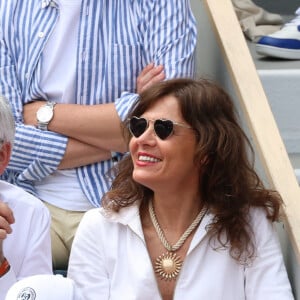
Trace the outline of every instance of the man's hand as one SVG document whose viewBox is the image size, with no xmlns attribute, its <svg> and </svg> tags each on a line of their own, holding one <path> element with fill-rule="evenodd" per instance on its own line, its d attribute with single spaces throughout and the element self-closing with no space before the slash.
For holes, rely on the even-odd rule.
<svg viewBox="0 0 300 300">
<path fill-rule="evenodd" d="M 159 82 L 165 79 L 164 67 L 161 65 L 155 66 L 154 63 L 150 63 L 145 67 L 139 75 L 137 79 L 137 93 L 140 94 L 144 90 L 154 83 Z M 24 124 L 28 125 L 37 126 L 37 121 L 36 114 L 39 108 L 47 102 L 44 100 L 36 100 L 31 102 L 24 105 L 23 108 L 23 112 Z"/>
<path fill-rule="evenodd" d="M 6 203 L 0 201 L 0 264 L 2 263 L 4 259 L 3 248 L 3 240 L 6 239 L 8 233 L 9 235 L 12 231 L 12 229 L 10 225 L 14 223 L 15 221 L 12 210 L 9 207 Z"/>
<path fill-rule="evenodd" d="M 137 79 L 137 93 L 139 94 L 144 90 L 148 88 L 149 86 L 153 84 L 161 81 L 165 79 L 164 67 L 161 65 L 156 66 L 152 63 L 146 66 L 139 75 Z"/>
<path fill-rule="evenodd" d="M 71 151 L 67 153 L 59 168 L 61 169 L 81 166 L 85 165 L 99 161 L 105 160 L 110 157 L 110 151 L 123 152 L 127 150 L 122 134 L 120 124 L 120 119 L 115 107 L 114 103 L 110 103 L 94 105 L 65 104 L 59 103 L 54 107 L 54 117 L 48 125 L 48 130 L 73 138 L 74 142 L 78 141 L 76 149 L 69 147 L 74 143 L 69 140 L 68 146 L 73 152 L 73 156 L 70 156 Z M 143 69 L 137 79 L 137 88 L 136 92 L 140 93 L 151 85 L 165 79 L 164 67 L 161 65 L 155 66 L 153 62 Z M 37 125 L 36 111 L 46 102 L 42 99 L 23 105 L 23 112 L 24 124 L 35 126 Z M 79 142 L 88 146 L 95 147 L 99 149 L 91 149 L 93 156 L 87 150 L 81 151 L 80 156 L 82 159 L 78 161 L 78 152 L 82 147 Z M 70 157 L 76 160 L 67 160 Z"/>
</svg>

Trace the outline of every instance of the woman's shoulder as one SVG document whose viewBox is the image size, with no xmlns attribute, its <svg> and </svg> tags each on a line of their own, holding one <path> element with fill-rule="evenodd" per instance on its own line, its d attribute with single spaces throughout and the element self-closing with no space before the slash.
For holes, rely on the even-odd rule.
<svg viewBox="0 0 300 300">
<path fill-rule="evenodd" d="M 265 208 L 261 207 L 251 207 L 249 211 L 250 221 L 251 222 L 255 222 L 259 221 L 268 223 L 272 223 L 272 221 L 268 219 L 267 214 L 267 212 Z"/>
<path fill-rule="evenodd" d="M 258 240 L 262 239 L 276 235 L 276 223 L 280 223 L 278 222 L 272 222 L 267 216 L 267 212 L 262 208 L 258 208 L 254 207 L 256 208 L 251 208 L 249 213 L 250 217 L 250 218 L 249 222 L 251 227 L 254 234 Z"/>
<path fill-rule="evenodd" d="M 126 207 L 122 208 L 118 211 L 111 211 L 104 208 L 103 207 L 90 209 L 90 210 L 85 213 L 81 223 L 86 224 L 93 225 L 91 224 L 105 226 L 106 224 L 109 226 L 113 226 L 113 224 L 118 225 L 123 224 L 121 225 L 126 225 L 136 218 L 139 218 L 139 204 L 137 203 Z"/>
</svg>

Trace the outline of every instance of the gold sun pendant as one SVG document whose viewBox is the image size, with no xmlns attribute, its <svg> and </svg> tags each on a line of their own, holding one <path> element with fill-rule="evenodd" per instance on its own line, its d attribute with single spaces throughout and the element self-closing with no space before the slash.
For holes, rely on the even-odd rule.
<svg viewBox="0 0 300 300">
<path fill-rule="evenodd" d="M 155 273 L 157 273 L 161 279 L 170 280 L 175 280 L 179 273 L 182 266 L 182 261 L 181 261 L 179 256 L 176 255 L 176 253 L 172 253 L 168 252 L 161 255 L 157 258 L 156 257 L 155 266 Z"/>
</svg>

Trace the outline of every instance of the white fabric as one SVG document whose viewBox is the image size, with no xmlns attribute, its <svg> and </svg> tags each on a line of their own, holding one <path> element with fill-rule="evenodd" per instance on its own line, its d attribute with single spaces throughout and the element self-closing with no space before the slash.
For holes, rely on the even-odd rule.
<svg viewBox="0 0 300 300">
<path fill-rule="evenodd" d="M 47 96 L 49 101 L 54 101 L 58 103 L 75 103 L 75 94 L 76 86 L 75 82 L 76 72 L 77 38 L 79 25 L 80 15 L 81 0 L 55 0 L 59 6 L 60 15 L 57 24 L 44 49 L 42 55 L 42 61 L 41 80 L 40 87 Z M 87 199 L 80 186 L 75 169 L 58 171 L 38 182 L 34 182 L 38 194 L 41 199 L 51 204 L 66 210 L 79 211 L 85 211 L 93 207 Z"/>
<path fill-rule="evenodd" d="M 121 299 L 140 300 L 153 300 L 161 299 L 152 265 L 147 251 L 137 205 L 133 205 L 109 216 L 105 217 L 102 209 L 93 209 L 86 213 L 78 229 L 73 244 L 69 264 L 68 277 L 73 279 L 84 296 L 85 300 L 103 299 L 117 300 Z M 212 221 L 212 215 L 206 215 L 195 233 L 177 281 L 173 300 L 191 299 L 254 300 L 282 300 L 293 299 L 283 260 L 277 235 L 273 225 L 266 218 L 262 210 L 254 209 L 251 213 L 253 224 L 253 230 L 256 237 L 257 257 L 250 267 L 244 267 L 231 258 L 227 250 L 212 250 L 205 227 Z"/>
<path fill-rule="evenodd" d="M 73 300 L 77 299 L 76 294 L 74 283 L 71 279 L 65 278 L 60 275 L 35 275 L 23 279 L 14 284 L 10 289 L 7 294 L 5 300 L 69 300 Z"/>
<path fill-rule="evenodd" d="M 68 169 L 64 170 L 56 171 L 52 174 L 49 175 L 42 180 L 35 182 L 35 187 L 38 192 L 39 198 L 55 206 L 66 210 L 75 211 L 86 211 L 93 208 L 92 204 L 89 202 L 83 193 L 79 183 L 75 169 Z"/>
<path fill-rule="evenodd" d="M 295 12 L 295 16 L 296 14 L 295 18 L 294 18 L 285 24 L 284 26 L 294 26 L 292 27 L 300 25 L 300 6 Z"/>
<path fill-rule="evenodd" d="M 71 1 L 63 0 L 58 1 L 59 9 L 59 18 L 53 32 L 50 36 L 42 53 L 42 65 L 40 86 L 43 91 L 48 97 L 49 100 L 61 103 L 75 103 L 75 78 L 76 72 L 77 38 L 79 26 L 80 14 L 81 0 L 75 0 Z"/>
<path fill-rule="evenodd" d="M 270 34 L 280 29 L 280 28 L 283 23 L 283 19 L 279 14 L 275 14 L 267 11 L 260 7 L 250 0 L 232 0 L 232 3 L 239 21 L 242 29 L 246 37 L 252 41 L 257 41 L 261 36 L 265 35 Z"/>
<path fill-rule="evenodd" d="M 9 287 L 17 281 L 25 277 L 37 274 L 52 274 L 52 268 L 51 246 L 50 235 L 50 215 L 48 209 L 44 206 L 40 200 L 34 197 L 22 189 L 3 181 L 0 181 L 0 199 L 9 205 L 14 214 L 15 222 L 12 226 L 13 232 L 3 241 L 3 248 L 4 254 L 11 266 L 10 272 L 0 278 L 0 300 L 3 300 Z"/>
</svg>

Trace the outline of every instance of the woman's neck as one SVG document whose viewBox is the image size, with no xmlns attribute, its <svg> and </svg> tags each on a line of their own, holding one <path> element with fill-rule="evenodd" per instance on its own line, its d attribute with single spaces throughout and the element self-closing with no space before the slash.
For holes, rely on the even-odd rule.
<svg viewBox="0 0 300 300">
<path fill-rule="evenodd" d="M 200 199 L 200 195 L 185 195 L 187 194 L 181 196 L 177 195 L 168 196 L 164 195 L 165 196 L 155 194 L 152 200 L 153 206 L 154 211 L 158 221 L 163 230 L 167 230 L 172 228 L 172 230 L 181 231 L 186 229 L 196 217 L 202 208 L 203 206 Z"/>
</svg>

